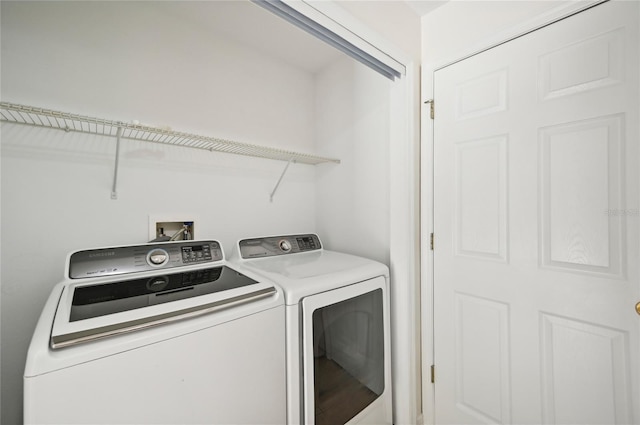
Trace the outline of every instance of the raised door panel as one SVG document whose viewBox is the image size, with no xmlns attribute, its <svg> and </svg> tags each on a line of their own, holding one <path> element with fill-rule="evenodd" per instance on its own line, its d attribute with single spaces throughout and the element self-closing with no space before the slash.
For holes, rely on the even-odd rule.
<svg viewBox="0 0 640 425">
<path fill-rule="evenodd" d="M 466 294 L 458 293 L 456 299 L 455 355 L 456 361 L 456 407 L 479 422 L 490 424 L 507 424 L 511 422 L 511 410 L 510 367 L 509 306 L 503 303 Z"/>
<path fill-rule="evenodd" d="M 455 161 L 456 213 L 455 238 L 457 255 L 472 257 L 478 259 L 490 259 L 506 262 L 508 256 L 507 213 L 507 135 L 490 138 L 457 143 L 455 147 Z"/>
<path fill-rule="evenodd" d="M 543 399 L 544 423 L 579 424 L 604 424 L 629 423 L 631 418 L 629 352 L 629 337 L 627 332 L 573 319 L 547 314 L 541 314 L 541 328 Z"/>
<path fill-rule="evenodd" d="M 623 274 L 625 239 L 625 220 L 610 221 L 611 212 L 624 208 L 624 171 L 622 133 L 624 126 L 623 115 L 614 115 L 543 128 L 540 132 L 540 165 L 541 185 L 540 194 L 541 242 L 541 264 L 546 267 L 557 267 L 568 271 L 611 275 L 615 277 Z"/>
</svg>

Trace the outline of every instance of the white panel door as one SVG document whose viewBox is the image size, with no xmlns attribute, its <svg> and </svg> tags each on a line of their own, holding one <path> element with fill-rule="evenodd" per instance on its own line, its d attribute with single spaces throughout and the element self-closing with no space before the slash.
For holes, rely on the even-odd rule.
<svg viewBox="0 0 640 425">
<path fill-rule="evenodd" d="M 634 306 L 640 300 L 639 267 L 639 102 L 638 31 L 639 1 L 613 1 L 598 6 L 435 72 L 436 117 L 434 124 L 434 322 L 436 423 L 622 424 L 640 422 L 640 318 Z"/>
</svg>

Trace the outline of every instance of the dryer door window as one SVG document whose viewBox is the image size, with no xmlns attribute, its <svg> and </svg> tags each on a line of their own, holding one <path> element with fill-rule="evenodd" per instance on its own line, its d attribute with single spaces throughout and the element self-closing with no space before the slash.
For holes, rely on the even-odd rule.
<svg viewBox="0 0 640 425">
<path fill-rule="evenodd" d="M 316 307 L 311 311 L 304 311 L 307 324 L 304 331 L 311 330 L 311 334 L 304 338 L 305 366 L 305 415 L 307 423 L 324 424 L 345 424 L 374 402 L 385 390 L 385 362 L 384 305 L 383 288 L 377 288 L 343 300 L 334 299 L 332 303 Z"/>
</svg>

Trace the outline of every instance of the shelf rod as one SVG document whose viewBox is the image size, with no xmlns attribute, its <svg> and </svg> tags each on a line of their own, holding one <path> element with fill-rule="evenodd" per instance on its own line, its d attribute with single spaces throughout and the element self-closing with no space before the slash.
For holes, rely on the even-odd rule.
<svg viewBox="0 0 640 425">
<path fill-rule="evenodd" d="M 118 171 L 120 155 L 120 145 L 122 133 L 123 130 L 121 126 L 118 126 L 116 136 L 116 149 L 115 158 L 114 173 L 112 189 L 111 194 L 111 199 L 116 200 L 117 198 L 117 183 Z"/>
<path fill-rule="evenodd" d="M 270 195 L 270 202 L 273 202 L 273 198 L 281 182 L 289 167 L 291 163 L 296 161 L 292 157 L 287 163 L 278 180 L 273 190 Z"/>
<path fill-rule="evenodd" d="M 121 128 L 121 138 L 161 144 L 208 150 L 213 152 L 217 152 L 249 156 L 284 161 L 291 159 L 298 163 L 314 165 L 324 163 L 334 163 L 339 164 L 341 160 L 263 146 L 239 142 L 208 136 L 204 136 L 143 125 L 74 114 L 0 101 L 0 121 L 45 127 L 62 130 L 69 132 L 73 131 L 91 134 L 98 134 L 113 137 L 113 130 Z"/>
</svg>

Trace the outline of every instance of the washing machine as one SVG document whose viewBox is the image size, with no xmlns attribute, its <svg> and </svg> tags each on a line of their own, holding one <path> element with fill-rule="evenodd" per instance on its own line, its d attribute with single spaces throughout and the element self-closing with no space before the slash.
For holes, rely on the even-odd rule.
<svg viewBox="0 0 640 425">
<path fill-rule="evenodd" d="M 387 266 L 373 260 L 324 249 L 316 234 L 301 234 L 243 239 L 238 242 L 236 255 L 233 261 L 276 283 L 284 290 L 286 309 L 287 384 L 287 424 L 392 424 L 392 401 L 389 320 L 389 272 Z"/>
<path fill-rule="evenodd" d="M 266 424 L 283 424 L 286 416 L 284 297 L 279 287 L 267 279 L 252 272 L 243 272 L 226 263 L 221 245 L 214 240 L 123 246 L 77 251 L 67 257 L 64 279 L 54 287 L 37 324 L 28 352 L 24 376 L 24 419 L 26 424 Z"/>
</svg>

